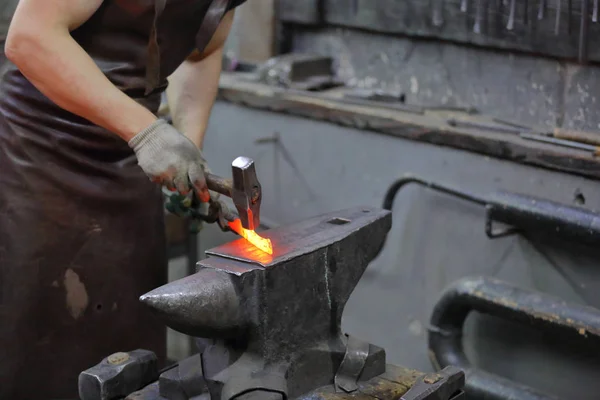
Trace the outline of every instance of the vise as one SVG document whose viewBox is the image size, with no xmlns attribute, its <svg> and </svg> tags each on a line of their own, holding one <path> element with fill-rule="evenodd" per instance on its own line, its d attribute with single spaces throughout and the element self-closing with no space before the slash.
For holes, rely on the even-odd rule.
<svg viewBox="0 0 600 400">
<path fill-rule="evenodd" d="M 391 213 L 380 209 L 361 207 L 328 214 L 262 233 L 273 242 L 273 255 L 263 253 L 241 238 L 206 252 L 209 257 L 199 262 L 197 273 L 158 288 L 142 296 L 141 301 L 152 309 L 172 329 L 198 338 L 199 353 L 155 375 L 157 379 L 149 385 L 145 376 L 136 383 L 140 389 L 126 396 L 127 400 L 285 400 L 354 399 L 455 400 L 463 397 L 464 373 L 455 367 L 449 367 L 437 373 L 427 374 L 386 364 L 385 350 L 341 332 L 341 318 L 346 302 L 372 259 L 380 252 L 391 225 Z M 90 373 L 95 367 L 80 374 L 80 396 L 82 400 L 109 400 L 122 397 L 104 395 L 102 376 Z M 103 376 L 111 376 L 112 393 L 123 393 L 115 388 L 115 382 L 132 387 L 130 374 L 129 382 L 105 371 Z"/>
</svg>

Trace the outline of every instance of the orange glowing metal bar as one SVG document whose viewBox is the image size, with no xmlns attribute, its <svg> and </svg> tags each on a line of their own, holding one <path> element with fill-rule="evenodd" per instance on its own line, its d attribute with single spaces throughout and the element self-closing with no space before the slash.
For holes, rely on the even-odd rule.
<svg viewBox="0 0 600 400">
<path fill-rule="evenodd" d="M 241 220 L 237 219 L 232 222 L 227 222 L 231 229 L 247 240 L 253 245 L 264 252 L 271 255 L 273 254 L 272 244 L 270 239 L 264 238 L 259 235 L 253 230 L 248 230 L 242 227 Z"/>
</svg>

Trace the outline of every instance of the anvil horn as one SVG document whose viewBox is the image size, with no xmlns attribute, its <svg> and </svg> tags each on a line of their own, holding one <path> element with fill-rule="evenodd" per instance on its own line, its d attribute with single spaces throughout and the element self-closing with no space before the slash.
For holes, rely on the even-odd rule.
<svg viewBox="0 0 600 400">
<path fill-rule="evenodd" d="M 151 308 L 170 328 L 191 336 L 200 337 L 229 337 L 236 336 L 243 328 L 244 323 L 239 310 L 239 300 L 229 274 L 218 270 L 204 268 L 195 274 L 162 286 L 140 297 L 140 301 Z"/>
</svg>

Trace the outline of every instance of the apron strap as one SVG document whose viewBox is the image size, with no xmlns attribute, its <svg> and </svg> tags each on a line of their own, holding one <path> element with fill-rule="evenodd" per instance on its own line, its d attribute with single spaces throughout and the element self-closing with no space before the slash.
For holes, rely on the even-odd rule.
<svg viewBox="0 0 600 400">
<path fill-rule="evenodd" d="M 204 51 L 215 33 L 222 19 L 229 8 L 230 0 L 213 0 L 207 12 L 196 36 L 196 49 L 201 53 Z"/>
<path fill-rule="evenodd" d="M 146 87 L 145 94 L 147 95 L 157 88 L 160 83 L 160 68 L 161 64 L 160 55 L 160 51 L 157 34 L 157 24 L 159 16 L 161 15 L 166 5 L 167 0 L 155 0 L 155 8 L 154 19 L 148 46 L 148 60 L 146 68 Z M 215 33 L 223 17 L 229 8 L 230 0 L 213 0 L 210 5 L 197 33 L 195 41 L 196 47 L 199 52 L 203 52 Z"/>
<path fill-rule="evenodd" d="M 160 58 L 160 50 L 158 42 L 157 25 L 158 19 L 164 10 L 166 5 L 167 0 L 155 0 L 155 7 L 154 18 L 149 40 L 147 53 L 148 57 L 146 69 L 146 86 L 145 95 L 147 95 L 153 91 L 160 84 L 160 67 L 161 63 Z"/>
</svg>

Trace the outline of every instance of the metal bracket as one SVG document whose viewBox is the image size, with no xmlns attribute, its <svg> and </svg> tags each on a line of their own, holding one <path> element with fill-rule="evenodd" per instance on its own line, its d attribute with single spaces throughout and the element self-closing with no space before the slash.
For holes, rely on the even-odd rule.
<svg viewBox="0 0 600 400">
<path fill-rule="evenodd" d="M 367 360 L 369 353 L 369 343 L 363 341 L 352 336 L 347 335 L 348 338 L 345 355 L 335 376 L 334 380 L 336 392 L 341 390 L 347 393 L 351 393 L 359 389 L 357 383 Z"/>
</svg>

